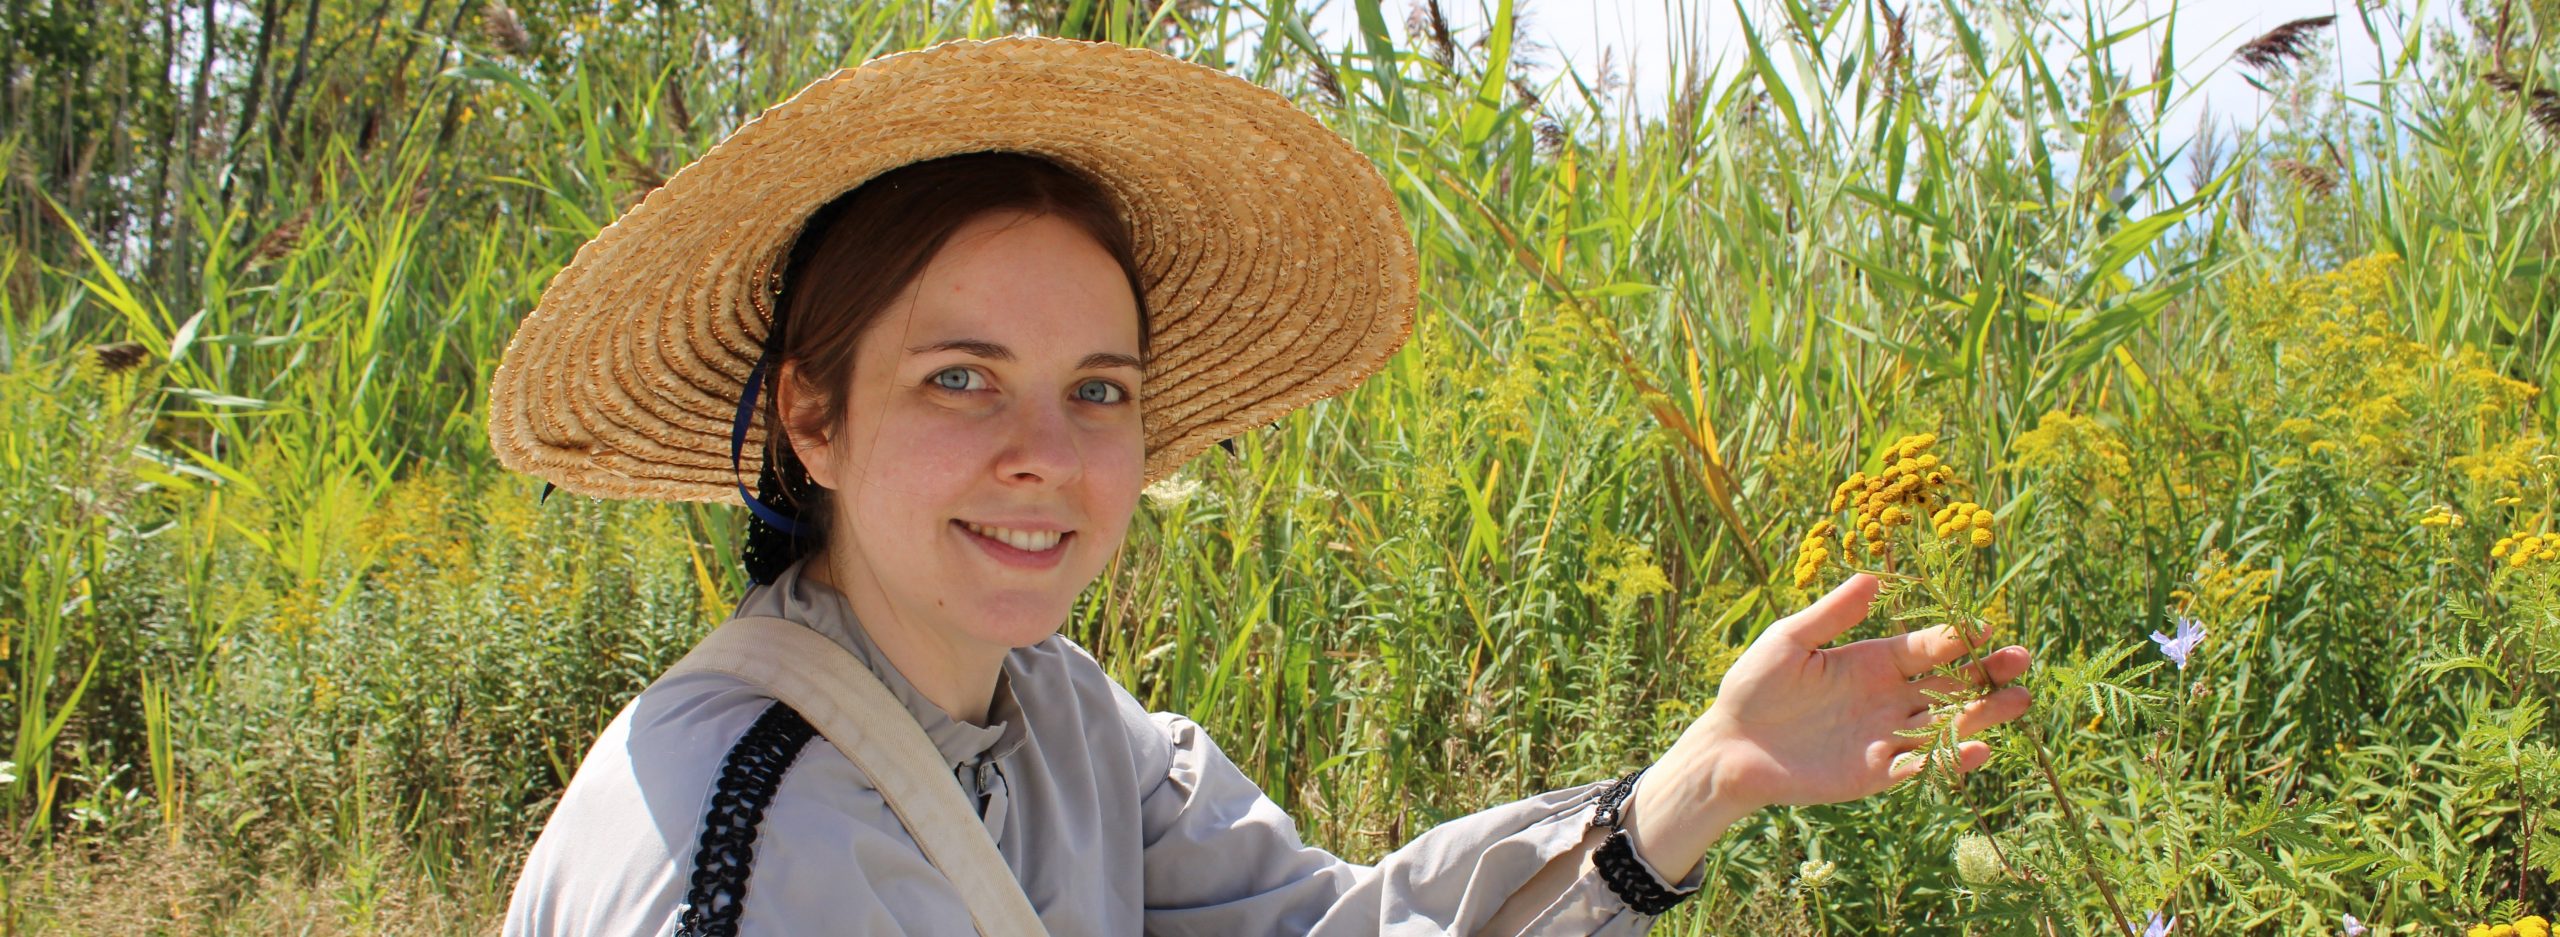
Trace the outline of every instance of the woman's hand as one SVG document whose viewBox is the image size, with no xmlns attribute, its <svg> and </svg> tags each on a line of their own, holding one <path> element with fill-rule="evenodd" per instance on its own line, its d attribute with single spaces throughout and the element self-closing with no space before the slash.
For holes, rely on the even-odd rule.
<svg viewBox="0 0 2560 937">
<path fill-rule="evenodd" d="M 1712 705 L 1639 782 L 1625 819 L 1640 854 L 1663 875 L 1683 878 L 1728 825 L 1765 806 L 1833 803 L 1873 796 L 1920 772 L 1926 739 L 1896 734 L 1937 724 L 1928 690 L 1952 694 L 1964 688 L 1958 679 L 1928 674 L 1975 649 L 1945 625 L 1833 647 L 1823 646 L 1864 619 L 1877 591 L 1873 576 L 1854 576 L 1808 608 L 1768 627 L 1729 670 Z M 1997 689 L 1954 716 L 1959 737 L 2022 716 L 2031 701 L 2026 689 Z M 1997 686 L 2018 678 L 2031 663 L 2027 649 L 2010 645 L 1987 655 L 1964 671 L 1973 686 Z M 1983 741 L 1963 741 L 1957 748 L 1958 771 L 1973 771 L 1991 756 Z"/>
</svg>

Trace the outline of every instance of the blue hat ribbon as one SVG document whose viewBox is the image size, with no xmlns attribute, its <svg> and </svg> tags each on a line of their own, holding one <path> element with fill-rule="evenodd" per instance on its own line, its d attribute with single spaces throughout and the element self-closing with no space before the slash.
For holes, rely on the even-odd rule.
<svg viewBox="0 0 2560 937">
<path fill-rule="evenodd" d="M 733 424 L 731 451 L 733 473 L 737 478 L 737 488 L 745 504 L 757 518 L 787 535 L 796 536 L 800 533 L 793 518 L 759 499 L 744 483 L 742 456 L 747 432 L 752 422 L 758 396 L 773 357 L 773 351 L 768 347 L 758 359 L 746 381 Z"/>
</svg>

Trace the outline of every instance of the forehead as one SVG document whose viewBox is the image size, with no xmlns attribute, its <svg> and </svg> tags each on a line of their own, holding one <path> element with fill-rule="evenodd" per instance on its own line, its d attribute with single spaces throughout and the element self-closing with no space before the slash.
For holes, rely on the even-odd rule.
<svg viewBox="0 0 2560 937">
<path fill-rule="evenodd" d="M 1138 340 L 1137 303 L 1121 266 L 1105 248 L 1072 222 L 1055 216 L 1002 212 L 976 218 L 956 230 L 919 276 L 911 297 L 908 327 L 915 337 L 933 340 L 966 337 L 1007 342 L 1019 355 L 1080 355 L 1097 350 L 1135 354 Z"/>
</svg>

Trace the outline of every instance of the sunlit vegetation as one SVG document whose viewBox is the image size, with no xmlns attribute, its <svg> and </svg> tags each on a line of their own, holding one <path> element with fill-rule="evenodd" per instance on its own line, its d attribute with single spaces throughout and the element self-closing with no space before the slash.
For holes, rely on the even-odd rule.
<svg viewBox="0 0 2560 937">
<path fill-rule="evenodd" d="M 1621 77 L 1536 66 L 1507 3 L 1479 30 L 1452 30 L 1438 7 L 1357 1 L 1361 34 L 1318 39 L 1297 5 L 1199 2 L 573 3 L 448 0 L 71 3 L 9 4 L 0 60 L 0 932 L 487 932 L 553 796 L 611 713 L 725 614 L 741 590 L 734 509 L 588 502 L 495 469 L 484 435 L 485 388 L 508 332 L 579 243 L 756 110 L 836 67 L 942 39 L 1031 29 L 1148 44 L 1276 87 L 1368 152 L 1400 198 L 1423 261 L 1422 311 L 1409 346 L 1364 387 L 1211 451 L 1148 492 L 1128 546 L 1065 627 L 1144 701 L 1194 716 L 1328 848 L 1367 858 L 1464 811 L 1641 764 L 1707 706 L 1740 646 L 1853 569 L 1890 583 L 1863 637 L 1950 620 L 2035 649 L 2034 713 L 1994 733 L 1989 766 L 1850 805 L 1763 811 L 1709 856 L 1708 891 L 1659 925 L 1667 934 L 2076 933 L 2524 933 L 2559 905 L 2560 468 L 2549 388 L 2560 379 L 2560 71 L 2550 2 L 2488 3 L 2426 24 L 2392 3 L 2210 49 L 2149 47 L 2171 5 L 1757 3 L 1735 60 L 1684 65 L 1665 100 L 1635 101 Z M 2259 85 L 2256 114 L 2199 125 L 2182 108 L 2208 73 L 2237 70 Z M 2376 34 L 2382 58 L 2350 74 L 2328 59 L 2343 33 Z"/>
</svg>

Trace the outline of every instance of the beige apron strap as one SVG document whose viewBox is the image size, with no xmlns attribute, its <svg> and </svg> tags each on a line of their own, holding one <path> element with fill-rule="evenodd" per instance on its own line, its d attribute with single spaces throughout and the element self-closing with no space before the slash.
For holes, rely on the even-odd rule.
<svg viewBox="0 0 2560 937">
<path fill-rule="evenodd" d="M 748 681 L 794 709 L 869 778 L 932 864 L 954 884 L 980 934 L 995 937 L 1044 934 L 1042 923 L 937 749 L 906 710 L 861 660 L 832 640 L 803 625 L 779 618 L 739 617 L 718 627 L 667 673 L 716 672 Z"/>
</svg>

